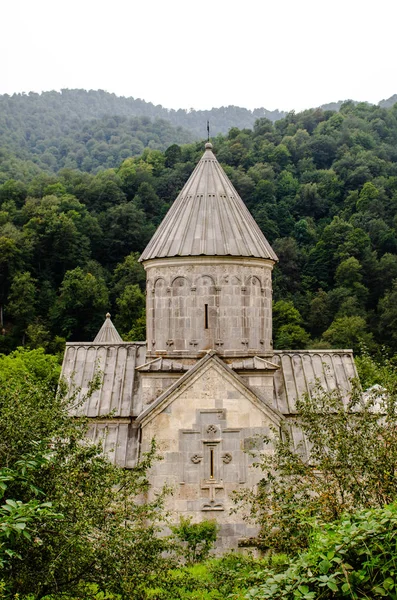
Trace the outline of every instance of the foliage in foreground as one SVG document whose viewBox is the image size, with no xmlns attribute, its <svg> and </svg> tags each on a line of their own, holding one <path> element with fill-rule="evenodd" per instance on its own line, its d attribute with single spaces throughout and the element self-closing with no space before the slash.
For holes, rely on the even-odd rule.
<svg viewBox="0 0 397 600">
<path fill-rule="evenodd" d="M 258 560 L 250 556 L 245 556 L 238 553 L 231 552 L 219 558 L 213 558 L 197 564 L 185 566 L 165 572 L 149 587 L 145 589 L 146 594 L 145 599 L 162 600 L 222 600 L 226 598 L 243 599 L 250 588 L 261 583 L 261 576 L 264 569 L 274 563 L 277 569 L 286 563 L 286 556 L 277 557 L 275 561 L 267 559 Z"/>
<path fill-rule="evenodd" d="M 314 517 L 324 522 L 332 522 L 344 514 L 367 508 L 381 508 L 397 499 L 397 369 L 390 362 L 379 368 L 367 356 L 361 367 L 366 369 L 368 379 L 371 371 L 383 374 L 383 386 L 363 396 L 358 384 L 354 387 L 348 401 L 344 402 L 339 391 L 324 391 L 319 383 L 310 394 L 296 400 L 297 417 L 282 427 L 281 436 L 276 431 L 274 437 L 265 440 L 268 446 L 257 461 L 257 467 L 263 470 L 263 476 L 256 491 L 243 491 L 236 499 L 250 503 L 252 516 L 260 526 L 260 543 L 263 547 L 292 554 L 307 547 Z"/>
<path fill-rule="evenodd" d="M 334 523 L 326 525 L 319 525 L 314 529 L 312 541 L 307 552 L 291 558 L 287 568 L 278 573 L 271 569 L 265 569 L 261 575 L 263 583 L 255 587 L 246 595 L 247 599 L 279 600 L 283 599 L 324 600 L 333 598 L 372 599 L 386 597 L 392 599 L 397 598 L 397 555 L 396 551 L 397 529 L 397 503 L 388 507 L 357 512 L 351 515 L 344 515 Z"/>
<path fill-rule="evenodd" d="M 1 359 L 9 378 L 3 376 L 0 397 L 0 493 L 2 504 L 0 511 L 0 559 L 3 596 L 12 598 L 17 594 L 37 599 L 50 595 L 78 594 L 86 583 L 95 583 L 122 598 L 139 598 L 141 589 L 153 575 L 164 567 L 162 555 L 167 542 L 157 536 L 162 515 L 163 496 L 159 496 L 149 503 L 144 500 L 148 487 L 147 473 L 156 455 L 154 446 L 134 470 L 124 470 L 113 466 L 96 445 L 87 442 L 86 436 L 87 425 L 82 419 L 73 420 L 68 416 L 75 399 L 69 399 L 62 387 L 57 391 L 53 381 L 54 361 L 39 351 L 28 352 L 20 350 L 12 356 Z"/>
<path fill-rule="evenodd" d="M 216 540 L 219 527 L 215 521 L 207 520 L 197 523 L 192 523 L 191 517 L 181 517 L 178 525 L 170 527 L 175 537 L 181 545 L 182 550 L 182 554 L 188 564 L 196 563 L 206 560 Z"/>
</svg>

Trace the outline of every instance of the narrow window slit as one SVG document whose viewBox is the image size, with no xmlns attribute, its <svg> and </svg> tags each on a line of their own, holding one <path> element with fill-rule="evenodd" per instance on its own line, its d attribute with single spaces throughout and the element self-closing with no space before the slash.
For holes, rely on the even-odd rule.
<svg viewBox="0 0 397 600">
<path fill-rule="evenodd" d="M 210 328 L 208 326 L 209 321 L 208 316 L 208 304 L 205 304 L 205 329 L 206 329 Z"/>
<path fill-rule="evenodd" d="M 210 479 L 214 479 L 214 449 L 212 448 L 210 448 Z"/>
</svg>

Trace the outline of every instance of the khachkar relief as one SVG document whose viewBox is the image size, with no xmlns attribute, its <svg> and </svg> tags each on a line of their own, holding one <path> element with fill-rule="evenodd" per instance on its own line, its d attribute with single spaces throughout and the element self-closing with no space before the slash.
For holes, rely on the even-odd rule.
<svg viewBox="0 0 397 600">
<path fill-rule="evenodd" d="M 181 485 L 196 487 L 199 492 L 200 504 L 197 508 L 203 511 L 221 511 L 225 509 L 224 502 L 227 489 L 233 489 L 246 481 L 246 456 L 242 450 L 241 435 L 241 429 L 227 428 L 226 411 L 222 409 L 197 410 L 197 421 L 192 429 L 180 431 L 180 442 L 183 468 Z"/>
</svg>

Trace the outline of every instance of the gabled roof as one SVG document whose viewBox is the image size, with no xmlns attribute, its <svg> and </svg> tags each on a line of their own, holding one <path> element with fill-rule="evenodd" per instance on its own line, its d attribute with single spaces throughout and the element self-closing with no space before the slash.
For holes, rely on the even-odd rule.
<svg viewBox="0 0 397 600">
<path fill-rule="evenodd" d="M 106 313 L 106 318 L 103 324 L 95 338 L 93 344 L 101 343 L 118 343 L 123 342 L 122 338 L 117 331 L 110 318 L 110 313 Z"/>
<path fill-rule="evenodd" d="M 281 422 L 284 418 L 282 414 L 271 406 L 254 390 L 248 385 L 246 381 L 221 360 L 217 355 L 215 351 L 210 351 L 179 379 L 164 392 L 139 415 L 136 421 L 138 423 L 150 421 L 156 415 L 164 410 L 172 401 L 173 395 L 187 388 L 195 376 L 199 376 L 211 363 L 228 378 L 234 381 L 235 385 L 243 390 L 253 403 L 265 413 L 276 426 L 279 426 Z"/>
<path fill-rule="evenodd" d="M 140 261 L 164 257 L 187 256 L 227 256 L 254 257 L 278 261 L 277 257 L 273 250 L 212 152 L 212 144 L 206 143 L 204 154 L 141 256 Z"/>
</svg>

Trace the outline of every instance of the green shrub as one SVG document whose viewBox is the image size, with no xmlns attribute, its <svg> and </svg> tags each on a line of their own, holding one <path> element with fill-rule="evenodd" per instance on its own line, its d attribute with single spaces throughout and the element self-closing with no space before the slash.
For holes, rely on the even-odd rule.
<svg viewBox="0 0 397 600">
<path fill-rule="evenodd" d="M 397 502 L 385 508 L 366 510 L 343 516 L 334 523 L 316 526 L 308 551 L 301 555 L 291 558 L 287 567 L 283 572 L 278 573 L 271 569 L 265 569 L 261 575 L 263 584 L 253 588 L 247 593 L 246 598 L 274 600 L 283 598 L 309 600 L 321 599 L 326 600 L 333 598 L 372 599 L 385 597 L 393 599 L 397 599 Z"/>
<path fill-rule="evenodd" d="M 181 552 L 188 564 L 204 561 L 207 557 L 217 538 L 218 526 L 215 521 L 208 520 L 204 520 L 199 523 L 191 523 L 191 517 L 181 517 L 179 525 L 174 526 L 171 528 L 176 538 L 181 544 Z"/>
</svg>

